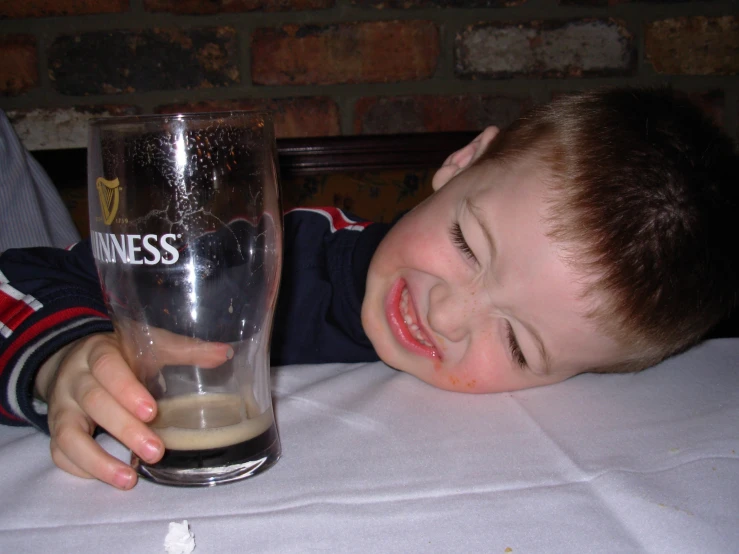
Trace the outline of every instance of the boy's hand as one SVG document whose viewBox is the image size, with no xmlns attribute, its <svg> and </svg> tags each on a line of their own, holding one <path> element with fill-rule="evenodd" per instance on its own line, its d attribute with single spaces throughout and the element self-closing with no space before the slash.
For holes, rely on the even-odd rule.
<svg viewBox="0 0 739 554">
<path fill-rule="evenodd" d="M 137 474 L 131 467 L 106 452 L 91 436 L 98 424 L 148 463 L 156 463 L 164 453 L 163 441 L 145 424 L 156 416 L 156 402 L 139 381 L 124 359 L 119 341 L 114 334 L 95 334 L 73 343 L 49 359 L 41 368 L 36 380 L 36 394 L 48 402 L 48 418 L 51 440 L 52 460 L 62 469 L 76 476 L 98 479 L 121 489 L 131 489 L 137 481 Z M 203 367 L 217 367 L 234 354 L 227 344 L 202 342 L 157 329 L 155 342 L 158 366 L 141 368 L 144 373 L 152 373 L 164 365 L 191 364 Z"/>
</svg>

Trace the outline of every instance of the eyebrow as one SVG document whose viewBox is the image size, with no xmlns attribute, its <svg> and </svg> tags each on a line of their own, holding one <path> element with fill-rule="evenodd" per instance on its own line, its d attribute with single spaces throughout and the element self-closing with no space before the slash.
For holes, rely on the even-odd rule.
<svg viewBox="0 0 739 554">
<path fill-rule="evenodd" d="M 490 231 L 484 221 L 481 208 L 480 209 L 468 196 L 465 200 L 467 208 L 479 225 L 484 235 L 490 250 L 491 258 L 496 252 L 495 242 Z M 526 323 L 519 320 L 520 323 L 526 328 L 533 338 L 536 346 L 544 365 L 543 371 L 546 376 L 551 373 L 551 359 L 538 332 L 533 327 Z"/>
</svg>

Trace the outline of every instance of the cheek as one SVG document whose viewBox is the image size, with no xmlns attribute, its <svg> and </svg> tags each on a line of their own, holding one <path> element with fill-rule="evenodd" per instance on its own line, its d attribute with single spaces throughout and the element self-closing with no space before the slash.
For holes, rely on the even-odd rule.
<svg viewBox="0 0 739 554">
<path fill-rule="evenodd" d="M 516 374 L 511 368 L 511 363 L 503 345 L 494 330 L 490 330 L 478 336 L 474 342 L 469 345 L 458 362 L 442 369 L 438 373 L 437 379 L 442 387 L 460 392 L 479 393 L 498 392 L 502 390 L 508 390 L 516 384 L 515 379 Z"/>
<path fill-rule="evenodd" d="M 443 235 L 438 232 L 439 225 L 432 227 L 413 224 L 407 224 L 401 227 L 394 228 L 381 244 L 376 254 L 383 267 L 389 269 L 396 267 L 416 268 L 420 269 L 433 267 L 436 263 L 448 257 L 444 249 L 445 244 Z"/>
</svg>

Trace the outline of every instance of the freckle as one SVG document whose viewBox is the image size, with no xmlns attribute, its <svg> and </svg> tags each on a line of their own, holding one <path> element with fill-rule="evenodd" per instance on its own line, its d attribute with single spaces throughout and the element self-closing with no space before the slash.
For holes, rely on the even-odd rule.
<svg viewBox="0 0 739 554">
<path fill-rule="evenodd" d="M 449 381 L 451 384 L 456 386 L 459 382 L 459 379 L 454 376 L 449 376 Z"/>
<path fill-rule="evenodd" d="M 470 388 L 474 388 L 476 385 L 476 380 L 472 380 L 467 382 L 467 387 Z"/>
</svg>

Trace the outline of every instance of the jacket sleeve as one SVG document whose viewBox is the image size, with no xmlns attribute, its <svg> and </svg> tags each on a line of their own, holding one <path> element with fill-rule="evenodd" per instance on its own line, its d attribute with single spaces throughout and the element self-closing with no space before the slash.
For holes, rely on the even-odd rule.
<svg viewBox="0 0 739 554">
<path fill-rule="evenodd" d="M 288 212 L 284 219 L 284 251 L 282 276 L 272 335 L 271 360 L 273 365 L 307 364 L 335 362 L 348 363 L 374 361 L 378 358 L 361 325 L 361 307 L 369 262 L 377 246 L 390 226 L 383 224 L 360 221 L 335 208 L 310 209 L 300 208 Z"/>
<path fill-rule="evenodd" d="M 286 214 L 282 279 L 273 326 L 271 356 L 273 365 L 374 361 L 378 359 L 361 326 L 361 306 L 367 270 L 372 254 L 387 230 L 387 225 L 356 221 L 336 208 L 321 210 L 300 209 Z M 89 241 L 84 241 L 67 250 L 48 248 L 12 249 L 0 255 L 0 423 L 11 425 L 33 425 L 48 433 L 45 405 L 33 399 L 34 380 L 39 368 L 48 357 L 70 342 L 93 333 L 113 331 L 103 299 Z"/>
<path fill-rule="evenodd" d="M 110 332 L 112 329 L 102 295 L 88 240 L 76 244 L 69 249 L 43 248 L 9 249 L 0 256 L 0 392 L 0 423 L 10 425 L 33 425 L 48 433 L 46 405 L 33 399 L 34 380 L 38 370 L 46 359 L 65 345 L 77 339 L 96 332 Z"/>
</svg>

